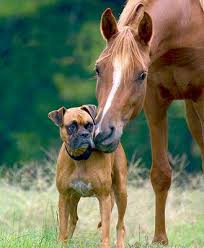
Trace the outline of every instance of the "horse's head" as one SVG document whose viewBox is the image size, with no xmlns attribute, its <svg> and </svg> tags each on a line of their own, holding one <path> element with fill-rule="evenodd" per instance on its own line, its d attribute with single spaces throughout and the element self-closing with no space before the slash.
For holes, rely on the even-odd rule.
<svg viewBox="0 0 204 248">
<path fill-rule="evenodd" d="M 106 41 L 107 45 L 106 47 L 99 57 L 96 63 L 97 85 L 96 94 L 99 105 L 98 114 L 96 120 L 95 143 L 97 148 L 106 152 L 111 152 L 115 150 L 118 144 L 123 131 L 124 126 L 140 112 L 143 106 L 146 89 L 146 81 L 149 63 L 149 44 L 152 34 L 152 22 L 150 17 L 144 10 L 142 5 L 139 5 L 123 23 L 117 23 L 115 18 L 112 13 L 111 9 L 107 9 L 102 15 L 101 22 L 101 32 Z"/>
</svg>

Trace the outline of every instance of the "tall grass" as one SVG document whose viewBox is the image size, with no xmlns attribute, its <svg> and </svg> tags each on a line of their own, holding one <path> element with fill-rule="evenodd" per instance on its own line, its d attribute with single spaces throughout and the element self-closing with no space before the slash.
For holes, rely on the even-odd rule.
<svg viewBox="0 0 204 248">
<path fill-rule="evenodd" d="M 49 247 L 62 247 L 57 241 L 58 224 L 57 209 L 57 194 L 54 182 L 55 167 L 54 163 L 55 159 L 47 159 L 40 164 L 34 162 L 12 171 L 4 170 L 1 174 L 5 176 L 0 179 L 0 247 L 10 248 Z M 175 172 L 175 180 L 173 180 L 173 185 L 170 191 L 167 206 L 167 220 L 168 232 L 170 243 L 169 247 L 204 247 L 204 181 L 201 175 L 188 176 L 181 170 Z M 147 171 L 143 169 L 140 161 L 138 161 L 130 167 L 129 174 L 128 197 L 128 206 L 126 216 L 127 247 L 136 248 L 141 247 L 150 247 L 153 232 L 154 220 L 154 194 L 147 175 Z M 97 199 L 91 198 L 85 198 L 80 200 L 79 209 L 79 220 L 73 240 L 70 242 L 69 247 L 85 248 L 86 247 L 99 247 L 100 239 L 99 232 L 96 227 L 100 219 Z M 112 215 L 111 228 L 112 246 L 114 246 L 115 236 L 115 229 L 117 218 L 117 211 L 115 206 Z M 174 162 L 181 167 L 185 165 L 185 157 L 174 158 Z"/>
</svg>

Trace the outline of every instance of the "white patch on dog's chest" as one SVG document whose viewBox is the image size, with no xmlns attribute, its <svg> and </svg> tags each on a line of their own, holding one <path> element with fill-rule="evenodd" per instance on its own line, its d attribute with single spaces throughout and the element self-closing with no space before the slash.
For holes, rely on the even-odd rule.
<svg viewBox="0 0 204 248">
<path fill-rule="evenodd" d="M 80 179 L 76 179 L 74 180 L 70 183 L 70 187 L 79 194 L 84 197 L 88 197 L 93 195 L 93 188 L 90 182 L 84 182 L 84 181 Z"/>
</svg>

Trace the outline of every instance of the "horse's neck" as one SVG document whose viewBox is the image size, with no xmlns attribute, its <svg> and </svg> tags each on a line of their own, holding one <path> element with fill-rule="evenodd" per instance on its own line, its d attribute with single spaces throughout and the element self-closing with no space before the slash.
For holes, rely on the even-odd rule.
<svg viewBox="0 0 204 248">
<path fill-rule="evenodd" d="M 147 6 L 147 11 L 152 18 L 153 22 L 153 27 L 154 31 L 153 36 L 151 43 L 151 58 L 152 62 L 154 61 L 170 49 L 178 48 L 180 46 L 188 46 L 187 40 L 190 32 L 189 28 L 192 24 L 190 20 L 193 15 L 193 11 L 197 11 L 199 5 L 199 1 L 197 0 L 197 5 L 192 8 L 190 0 L 155 0 L 150 2 L 149 6 Z"/>
</svg>

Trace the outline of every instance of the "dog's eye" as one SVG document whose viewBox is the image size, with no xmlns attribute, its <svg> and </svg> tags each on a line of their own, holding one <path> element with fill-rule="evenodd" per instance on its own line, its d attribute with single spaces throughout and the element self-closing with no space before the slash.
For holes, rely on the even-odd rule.
<svg viewBox="0 0 204 248">
<path fill-rule="evenodd" d="M 144 81 L 146 79 L 147 73 L 144 71 L 142 71 L 137 77 L 137 81 Z"/>
<path fill-rule="evenodd" d="M 85 129 L 89 130 L 91 132 L 93 130 L 93 126 L 95 126 L 91 123 L 87 123 L 84 127 L 85 127 Z"/>
<path fill-rule="evenodd" d="M 77 131 L 77 123 L 74 122 L 70 124 L 67 128 L 69 132 L 69 133 L 73 133 Z"/>
</svg>

